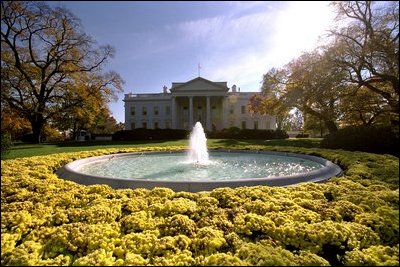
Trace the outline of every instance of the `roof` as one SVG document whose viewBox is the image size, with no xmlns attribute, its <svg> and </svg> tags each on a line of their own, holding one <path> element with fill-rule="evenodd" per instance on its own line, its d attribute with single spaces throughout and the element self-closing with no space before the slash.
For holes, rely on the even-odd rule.
<svg viewBox="0 0 400 267">
<path fill-rule="evenodd" d="M 184 87 L 192 87 L 196 84 L 200 85 L 203 84 L 207 84 L 211 86 L 206 89 L 213 89 L 212 87 L 214 87 L 214 89 L 219 91 L 222 90 L 228 91 L 229 89 L 227 86 L 227 82 L 214 82 L 201 77 L 198 77 L 186 82 L 174 82 L 172 83 L 171 92 L 178 90 L 179 91 Z"/>
</svg>

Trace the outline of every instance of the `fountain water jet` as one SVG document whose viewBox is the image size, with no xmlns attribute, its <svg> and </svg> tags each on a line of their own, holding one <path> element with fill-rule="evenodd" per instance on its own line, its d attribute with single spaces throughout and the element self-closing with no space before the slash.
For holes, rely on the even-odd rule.
<svg viewBox="0 0 400 267">
<path fill-rule="evenodd" d="M 206 141 L 207 141 L 202 125 L 200 122 L 196 122 L 196 123 L 190 135 L 189 144 L 189 153 L 188 155 L 190 162 L 194 162 L 200 164 L 208 164 L 209 160 L 209 155 L 207 149 Z"/>
</svg>

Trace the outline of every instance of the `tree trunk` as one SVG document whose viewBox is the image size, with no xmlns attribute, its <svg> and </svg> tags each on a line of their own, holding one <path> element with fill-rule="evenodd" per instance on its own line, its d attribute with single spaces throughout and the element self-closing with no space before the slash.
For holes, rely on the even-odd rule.
<svg viewBox="0 0 400 267">
<path fill-rule="evenodd" d="M 338 129 L 334 121 L 330 120 L 325 120 L 324 122 L 330 134 L 331 133 L 337 132 Z"/>
<path fill-rule="evenodd" d="M 398 127 L 399 123 L 399 111 L 398 100 L 397 103 L 393 104 L 393 102 L 388 103 L 391 104 L 391 110 L 389 114 L 390 123 L 392 128 L 394 128 Z"/>
<path fill-rule="evenodd" d="M 77 126 L 77 122 L 78 121 L 74 120 L 73 127 L 72 135 L 71 139 L 74 141 L 78 140 L 77 139 L 77 129 L 78 131 Z"/>
<path fill-rule="evenodd" d="M 41 142 L 41 138 L 42 132 L 45 122 L 42 114 L 34 114 L 29 120 L 31 124 L 33 133 L 32 142 L 36 144 L 38 144 Z"/>
</svg>

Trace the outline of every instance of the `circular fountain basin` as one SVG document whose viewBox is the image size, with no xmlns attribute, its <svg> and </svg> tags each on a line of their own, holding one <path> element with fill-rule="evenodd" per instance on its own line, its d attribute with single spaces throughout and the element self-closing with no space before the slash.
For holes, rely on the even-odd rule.
<svg viewBox="0 0 400 267">
<path fill-rule="evenodd" d="M 233 187 L 262 185 L 275 186 L 288 186 L 306 182 L 322 182 L 333 176 L 339 176 L 342 172 L 341 168 L 324 158 L 293 153 L 241 150 L 220 150 L 211 151 L 209 161 L 200 163 L 196 162 L 189 162 L 185 152 L 157 152 L 135 153 L 124 153 L 93 157 L 77 160 L 65 165 L 55 172 L 59 177 L 85 185 L 100 184 L 107 184 L 114 188 L 144 188 L 151 189 L 155 187 L 167 187 L 177 191 L 199 192 L 211 190 L 218 187 Z"/>
</svg>

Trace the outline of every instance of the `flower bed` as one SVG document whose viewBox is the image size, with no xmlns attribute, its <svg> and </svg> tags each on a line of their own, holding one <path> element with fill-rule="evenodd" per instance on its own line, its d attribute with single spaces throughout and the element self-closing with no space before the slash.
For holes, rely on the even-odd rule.
<svg viewBox="0 0 400 267">
<path fill-rule="evenodd" d="M 199 193 L 177 192 L 165 188 L 116 190 L 104 185 L 85 186 L 60 179 L 53 173 L 64 164 L 80 158 L 116 153 L 155 150 L 170 150 L 169 148 L 111 149 L 72 153 L 66 153 L 2 161 L 1 194 L 1 265 L 8 265 L 399 265 L 399 159 L 393 156 L 333 150 L 281 147 L 247 146 L 233 148 L 274 150 L 310 154 L 323 157 L 341 166 L 346 171 L 344 176 L 332 179 L 323 184 L 308 183 L 287 188 L 260 186 L 235 188 L 219 188 L 212 191 Z"/>
</svg>

